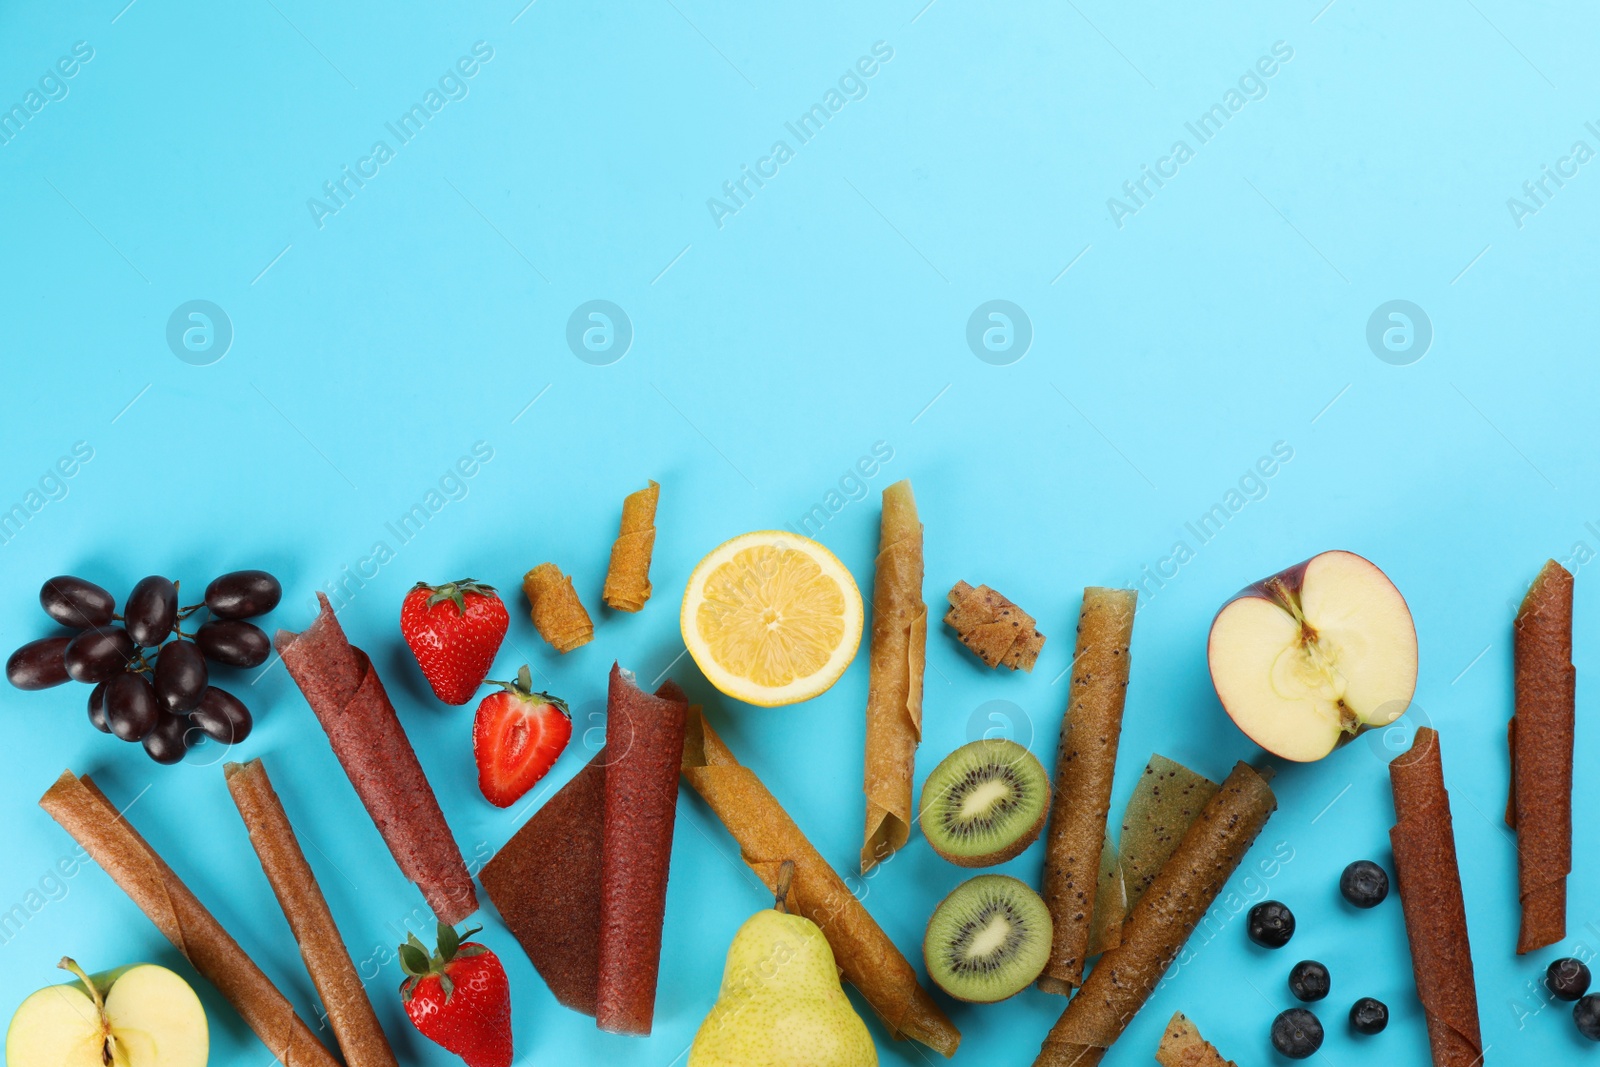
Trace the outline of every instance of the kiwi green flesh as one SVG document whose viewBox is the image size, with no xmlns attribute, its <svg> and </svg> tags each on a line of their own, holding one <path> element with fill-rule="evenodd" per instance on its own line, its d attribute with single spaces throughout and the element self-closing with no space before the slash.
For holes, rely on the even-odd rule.
<svg viewBox="0 0 1600 1067">
<path fill-rule="evenodd" d="M 1052 941 L 1052 925 L 1048 909 L 1037 893 L 1017 879 L 1003 875 L 980 875 L 958 886 L 935 910 L 925 936 L 924 952 L 930 978 L 952 997 L 969 1002 L 990 1003 L 1008 998 L 1030 985 L 1044 971 Z"/>
<path fill-rule="evenodd" d="M 956 750 L 936 767 L 924 784 L 919 820 L 925 836 L 940 855 L 960 865 L 981 867 L 1000 863 L 1018 854 L 1039 835 L 1049 805 L 1050 781 L 1038 759 L 1017 743 L 1001 739 L 975 741 Z"/>
</svg>

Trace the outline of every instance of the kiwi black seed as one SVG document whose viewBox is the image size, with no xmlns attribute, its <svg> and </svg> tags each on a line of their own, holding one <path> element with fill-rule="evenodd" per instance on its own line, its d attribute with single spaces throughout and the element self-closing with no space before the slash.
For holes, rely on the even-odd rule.
<svg viewBox="0 0 1600 1067">
<path fill-rule="evenodd" d="M 1030 985 L 1041 974 L 1049 957 L 1052 941 L 1052 921 L 1043 899 L 1022 881 L 1006 875 L 978 875 L 957 887 L 936 907 L 925 934 L 924 953 L 930 979 L 951 996 L 969 1002 L 990 1003 L 1006 999 Z"/>
<path fill-rule="evenodd" d="M 957 748 L 934 769 L 924 783 L 918 817 L 924 834 L 937 853 L 953 863 L 967 867 L 990 867 L 1017 856 L 1040 835 L 1050 804 L 1051 789 L 1048 775 L 1037 758 L 1016 742 L 1003 739 L 982 739 Z"/>
</svg>

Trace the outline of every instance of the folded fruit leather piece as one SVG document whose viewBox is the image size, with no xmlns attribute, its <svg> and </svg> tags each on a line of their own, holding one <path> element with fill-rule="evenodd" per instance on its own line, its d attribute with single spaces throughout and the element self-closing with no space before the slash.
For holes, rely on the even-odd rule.
<svg viewBox="0 0 1600 1067">
<path fill-rule="evenodd" d="M 1133 590 L 1091 587 L 1084 590 L 1068 704 L 1060 729 L 1052 806 L 1048 828 L 1041 894 L 1050 911 L 1054 929 L 1049 962 L 1037 983 L 1043 991 L 1065 995 L 1081 983 L 1092 939 L 1092 918 L 1097 891 L 1129 672 L 1129 652 L 1137 596 Z"/>
<path fill-rule="evenodd" d="M 593 623 L 576 592 L 571 578 L 563 574 L 554 563 L 545 562 L 528 571 L 523 577 L 522 588 L 530 603 L 531 620 L 542 637 L 560 653 L 564 654 L 588 643 L 593 639 Z"/>
<path fill-rule="evenodd" d="M 951 606 L 943 620 L 956 631 L 961 642 L 991 668 L 1003 665 L 1012 670 L 1032 671 L 1046 638 L 1036 630 L 1036 620 L 1004 596 L 986 585 L 974 587 L 963 580 L 957 582 L 946 596 Z"/>
<path fill-rule="evenodd" d="M 1201 1036 L 1192 1022 L 1181 1012 L 1177 1012 L 1171 1018 L 1160 1042 L 1156 1055 L 1157 1062 L 1163 1067 L 1239 1067 L 1233 1061 L 1227 1060 L 1208 1042 Z"/>
<path fill-rule="evenodd" d="M 1418 729 L 1411 749 L 1395 758 L 1389 766 L 1397 820 L 1390 832 L 1397 886 L 1401 900 L 1419 999 L 1422 1003 L 1435 1067 L 1479 1067 L 1484 1059 L 1467 925 L 1447 791 L 1443 780 L 1441 751 L 1437 732 L 1424 726 Z"/>
<path fill-rule="evenodd" d="M 918 981 L 915 970 L 753 772 L 740 764 L 696 707 L 690 709 L 681 773 L 738 842 L 743 859 L 768 887 L 775 889 L 784 860 L 795 863 L 788 899 L 789 910 L 814 922 L 824 933 L 845 979 L 855 986 L 897 1039 L 913 1039 L 950 1058 L 960 1043 L 960 1033 Z"/>
<path fill-rule="evenodd" d="M 485 867 L 480 876 L 488 895 L 560 1003 L 596 1017 L 598 1026 L 612 1032 L 647 1035 L 652 1024 L 676 806 L 678 769 L 683 748 L 686 700 L 676 684 L 668 680 L 652 696 L 637 688 L 631 676 L 614 664 L 609 683 L 606 746 L 528 820 Z"/>
<path fill-rule="evenodd" d="M 417 884 L 439 921 L 454 926 L 478 909 L 475 890 L 458 847 L 394 709 L 367 655 L 348 641 L 325 595 L 319 593 L 320 614 L 301 635 L 279 629 L 273 641 L 287 668 L 321 724 L 336 755 L 404 875 Z"/>
<path fill-rule="evenodd" d="M 1516 831 L 1522 920 L 1516 952 L 1523 954 L 1555 943 L 1566 937 L 1567 879 L 1572 867 L 1572 788 L 1575 718 L 1575 669 L 1572 663 L 1573 576 L 1553 560 L 1546 563 L 1526 595 L 1514 621 L 1514 686 L 1515 712 L 1508 729 L 1512 770 L 1507 822 Z"/>
<path fill-rule="evenodd" d="M 348 1067 L 397 1067 L 395 1056 L 379 1023 L 363 983 L 352 960 L 262 761 L 255 759 L 243 764 L 228 762 L 223 767 L 226 781 L 265 873 L 291 929 Z"/>
<path fill-rule="evenodd" d="M 185 957 L 220 992 L 284 1067 L 339 1067 L 338 1061 L 315 1037 L 282 994 L 205 907 L 87 776 L 80 778 L 66 770 L 41 799 L 40 806 L 65 828 Z"/>
<path fill-rule="evenodd" d="M 1123 927 L 1121 944 L 1103 954 L 1046 1038 L 1034 1067 L 1093 1067 L 1122 1033 L 1156 988 L 1278 805 L 1265 777 L 1241 761 L 1236 766 L 1187 831 L 1169 859 L 1135 905 Z"/>
</svg>

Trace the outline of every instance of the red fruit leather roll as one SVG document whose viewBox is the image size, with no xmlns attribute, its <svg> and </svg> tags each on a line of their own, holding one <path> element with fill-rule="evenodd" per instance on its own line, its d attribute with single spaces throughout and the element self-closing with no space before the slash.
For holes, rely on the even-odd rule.
<svg viewBox="0 0 1600 1067">
<path fill-rule="evenodd" d="M 560 1004 L 595 1017 L 603 1028 L 624 1033 L 649 1033 L 653 1012 L 686 706 L 682 691 L 669 680 L 652 697 L 637 689 L 629 676 L 614 666 L 609 693 L 606 747 L 539 809 L 486 864 L 480 876 L 487 894 Z M 667 790 L 656 777 L 662 758 L 670 761 L 674 776 Z"/>
<path fill-rule="evenodd" d="M 275 646 L 321 724 L 338 759 L 404 875 L 417 885 L 439 921 L 455 926 L 478 909 L 475 891 L 463 858 L 394 709 L 367 655 L 348 641 L 325 595 L 318 593 L 321 610 L 313 624 L 299 635 L 280 629 L 274 639 Z"/>
<path fill-rule="evenodd" d="M 525 823 L 483 868 L 479 876 L 486 892 L 559 1003 L 594 1017 L 599 969 L 600 892 L 607 749 L 602 749 Z"/>
<path fill-rule="evenodd" d="M 607 768 L 604 807 L 596 1021 L 601 1030 L 624 1034 L 649 1035 L 653 1017 L 680 768 L 684 743 L 687 703 L 681 690 L 670 681 L 653 696 L 641 690 L 628 673 L 614 663 L 609 682 L 606 751 L 613 754 Z"/>
<path fill-rule="evenodd" d="M 1522 917 L 1516 953 L 1523 954 L 1562 941 L 1566 931 L 1567 878 L 1571 870 L 1571 808 L 1575 720 L 1575 669 L 1572 663 L 1573 576 L 1554 560 L 1547 561 L 1527 593 L 1514 621 L 1514 715 L 1508 727 L 1512 771 L 1507 823 L 1517 832 L 1519 880 Z"/>
<path fill-rule="evenodd" d="M 1484 1060 L 1470 948 L 1447 790 L 1444 784 L 1438 734 L 1430 728 L 1420 727 L 1410 750 L 1391 761 L 1390 772 L 1397 820 L 1390 833 L 1397 886 L 1401 900 L 1419 999 L 1423 1004 L 1434 1067 L 1478 1067 Z"/>
</svg>

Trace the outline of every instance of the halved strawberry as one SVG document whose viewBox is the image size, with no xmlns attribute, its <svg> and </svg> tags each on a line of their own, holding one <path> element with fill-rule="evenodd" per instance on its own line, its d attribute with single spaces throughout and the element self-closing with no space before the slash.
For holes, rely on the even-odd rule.
<svg viewBox="0 0 1600 1067">
<path fill-rule="evenodd" d="M 514 803 L 546 774 L 569 742 L 573 729 L 567 703 L 546 693 L 532 691 L 530 669 L 525 665 L 519 669 L 515 682 L 490 681 L 502 689 L 484 698 L 477 708 L 473 732 L 473 751 L 479 770 L 479 789 L 492 804 L 504 808 Z"/>
</svg>

